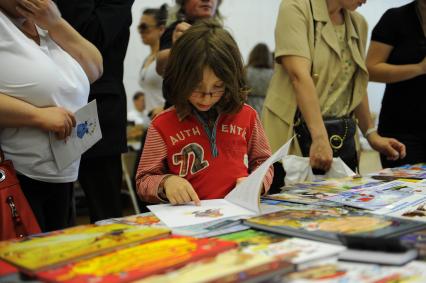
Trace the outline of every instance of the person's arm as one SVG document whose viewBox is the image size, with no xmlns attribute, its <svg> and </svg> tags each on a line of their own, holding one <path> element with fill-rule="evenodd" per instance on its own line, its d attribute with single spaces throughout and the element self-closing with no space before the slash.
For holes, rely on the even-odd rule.
<svg viewBox="0 0 426 283">
<path fill-rule="evenodd" d="M 375 41 L 371 41 L 369 48 L 367 57 L 366 62 L 370 77 L 370 81 L 380 82 L 385 83 L 393 83 L 411 79 L 420 75 L 426 74 L 426 57 L 420 62 L 416 64 L 410 64 L 398 65 L 386 63 L 393 48 L 393 46 L 381 42 Z"/>
<path fill-rule="evenodd" d="M 171 48 L 169 48 L 161 49 L 160 45 L 160 50 L 157 55 L 156 63 L 156 69 L 157 73 L 161 76 L 163 76 L 167 65 L 170 54 Z M 180 22 L 182 23 L 177 24 L 174 30 L 173 29 L 172 40 L 172 45 L 179 38 L 180 38 L 185 31 L 191 27 L 191 25 L 185 22 Z"/>
<path fill-rule="evenodd" d="M 73 127 L 77 124 L 73 113 L 61 107 L 51 107 L 39 108 L 19 99 L 0 93 L 0 128 L 36 127 L 46 131 L 54 132 L 59 139 L 63 139 L 70 135 Z"/>
<path fill-rule="evenodd" d="M 298 56 L 281 56 L 280 61 L 282 66 L 289 75 L 292 82 L 293 88 L 296 94 L 297 105 L 308 127 L 312 139 L 312 143 L 310 149 L 310 163 L 313 168 L 317 168 L 326 171 L 330 169 L 332 161 L 332 151 L 328 139 L 328 135 L 322 118 L 319 101 L 313 80 L 310 73 L 311 68 L 311 64 L 308 59 Z"/>
<path fill-rule="evenodd" d="M 90 81 L 93 82 L 101 76 L 103 71 L 102 56 L 95 46 L 85 39 L 61 17 L 60 13 L 54 2 L 50 0 L 44 1 L 43 2 L 34 0 L 17 0 L 18 4 L 17 10 L 29 20 L 30 20 L 42 28 L 48 31 L 51 38 L 77 61 L 82 67 Z"/>
<path fill-rule="evenodd" d="M 396 160 L 400 158 L 404 158 L 406 154 L 405 145 L 393 138 L 389 138 L 380 136 L 375 129 L 374 125 L 369 108 L 368 97 L 369 96 L 365 95 L 361 103 L 355 108 L 354 113 L 358 120 L 358 124 L 362 132 L 365 136 L 372 148 L 381 153 L 387 156 L 388 159 L 392 160 Z"/>
<path fill-rule="evenodd" d="M 189 182 L 185 179 L 176 175 L 168 174 L 166 166 L 167 152 L 167 147 L 158 131 L 151 125 L 148 130 L 147 137 L 142 155 L 140 161 L 136 176 L 137 189 L 140 196 L 146 201 L 155 203 L 168 201 L 172 204 L 181 204 L 189 202 L 193 200 L 197 206 L 200 204 L 200 200 Z"/>
<path fill-rule="evenodd" d="M 261 164 L 271 156 L 271 150 L 267 138 L 260 121 L 256 114 L 256 118 L 253 124 L 252 133 L 248 143 L 249 169 L 250 174 L 257 169 Z M 271 166 L 265 176 L 263 180 L 263 194 L 267 193 L 272 183 L 274 171 L 273 170 L 273 166 Z"/>
</svg>

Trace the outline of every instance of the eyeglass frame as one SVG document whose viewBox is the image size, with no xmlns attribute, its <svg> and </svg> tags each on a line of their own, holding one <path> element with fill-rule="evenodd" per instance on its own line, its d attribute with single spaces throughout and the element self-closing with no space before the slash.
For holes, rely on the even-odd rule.
<svg viewBox="0 0 426 283">
<path fill-rule="evenodd" d="M 147 32 L 149 29 L 154 28 L 160 26 L 156 24 L 152 25 L 150 25 L 146 23 L 142 22 L 144 23 L 140 23 L 137 28 L 139 29 L 137 30 L 141 33 Z"/>
<path fill-rule="evenodd" d="M 202 98 L 205 96 L 210 95 L 211 98 L 219 98 L 223 96 L 225 92 L 225 88 L 222 88 L 224 89 L 209 91 L 211 92 L 206 92 L 197 90 L 193 90 L 190 95 L 190 97 L 197 98 Z"/>
</svg>

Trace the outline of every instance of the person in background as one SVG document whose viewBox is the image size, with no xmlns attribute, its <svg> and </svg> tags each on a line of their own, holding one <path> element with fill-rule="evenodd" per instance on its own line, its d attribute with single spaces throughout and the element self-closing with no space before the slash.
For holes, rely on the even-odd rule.
<svg viewBox="0 0 426 283">
<path fill-rule="evenodd" d="M 222 0 L 176 0 L 176 5 L 174 8 L 175 12 L 169 12 L 169 22 L 165 31 L 160 40 L 160 50 L 157 56 L 157 63 L 156 70 L 162 77 L 167 64 L 170 52 L 170 49 L 178 38 L 193 24 L 200 19 L 213 18 L 221 22 L 221 15 L 219 10 Z M 166 101 L 165 108 L 171 106 L 168 96 L 164 96 Z"/>
<path fill-rule="evenodd" d="M 295 114 L 299 111 L 307 126 L 312 142 L 306 156 L 309 156 L 312 168 L 327 171 L 331 168 L 333 152 L 327 132 L 323 118 L 346 118 L 353 123 L 352 114 L 356 117 L 359 126 L 372 148 L 394 160 L 405 156 L 405 146 L 395 139 L 383 137 L 374 132 L 374 125 L 370 113 L 367 94 L 368 74 L 364 59 L 367 36 L 367 24 L 364 18 L 354 11 L 367 0 L 286 0 L 281 3 L 275 31 L 276 46 L 275 51 L 276 65 L 264 105 L 262 120 L 273 151 L 277 150 L 283 144 L 294 136 Z M 357 154 L 355 146 L 349 149 L 352 163 L 348 164 L 354 171 L 358 166 Z M 294 142 L 290 150 L 290 154 L 302 155 L 300 145 Z"/>
<path fill-rule="evenodd" d="M 1 0 L 0 5 L 0 85 L 0 140 L 6 159 L 12 160 L 17 173 L 21 188 L 31 207 L 43 232 L 61 229 L 68 227 L 70 217 L 69 213 L 73 192 L 73 183 L 77 178 L 80 160 L 75 161 L 65 169 L 58 170 L 50 145 L 50 132 L 59 139 L 66 139 L 71 133 L 76 124 L 74 112 L 86 104 L 89 92 L 89 84 L 97 80 L 102 75 L 102 56 L 95 46 L 85 39 L 63 19 L 55 4 L 51 1 L 19 0 Z"/>
<path fill-rule="evenodd" d="M 388 159 L 386 155 L 381 154 L 381 163 L 384 168 L 417 163 L 426 161 L 426 120 L 423 113 L 426 102 L 425 92 L 426 86 L 426 0 L 418 0 L 398 8 L 392 8 L 385 12 L 373 30 L 367 58 L 367 65 L 371 81 L 386 83 L 386 86 L 379 118 L 378 131 L 380 135 L 395 137 L 406 145 L 407 157 L 397 160 Z"/>
<path fill-rule="evenodd" d="M 164 90 L 168 93 L 173 93 L 172 100 L 175 106 L 164 111 L 155 118 L 148 130 L 147 140 L 142 155 L 136 178 L 139 195 L 146 201 L 155 203 L 167 201 L 173 204 L 180 204 L 194 201 L 196 205 L 203 199 L 222 198 L 270 156 L 270 149 L 261 124 L 255 110 L 244 104 L 247 92 L 245 83 L 242 58 L 237 45 L 232 36 L 213 20 L 204 20 L 196 23 L 178 39 L 171 50 L 170 60 L 164 75 Z M 274 170 L 270 167 L 263 182 L 263 192 L 268 191 Z M 183 69 L 182 66 L 191 66 Z"/>
<path fill-rule="evenodd" d="M 138 28 L 141 37 L 144 44 L 150 46 L 150 54 L 145 59 L 139 75 L 139 83 L 145 94 L 146 110 L 152 118 L 154 117 L 163 110 L 165 100 L 162 93 L 162 78 L 156 71 L 156 58 L 159 50 L 160 38 L 164 31 L 167 18 L 167 5 L 163 4 L 159 9 L 148 8 L 143 11 Z"/>
<path fill-rule="evenodd" d="M 100 50 L 104 59 L 104 74 L 98 81 L 91 86 L 89 101 L 96 99 L 100 124 L 103 138 L 83 155 L 79 172 L 79 182 L 85 194 L 89 209 L 91 223 L 104 219 L 122 216 L 121 194 L 122 180 L 122 174 L 121 153 L 127 152 L 126 128 L 127 120 L 126 95 L 123 83 L 123 62 L 127 49 L 129 37 L 129 30 L 132 20 L 131 10 L 134 0 L 56 0 L 60 11 L 65 19 Z"/>
<path fill-rule="evenodd" d="M 272 59 L 271 53 L 267 45 L 263 43 L 259 43 L 252 49 L 249 55 L 248 63 L 246 67 L 246 74 L 248 87 L 250 88 L 250 92 L 248 96 L 247 103 L 255 109 L 260 116 L 262 109 L 267 90 L 269 85 L 270 80 L 273 74 L 272 63 Z"/>
<path fill-rule="evenodd" d="M 148 127 L 150 123 L 150 120 L 147 114 L 147 111 L 145 105 L 146 105 L 145 101 L 146 101 L 144 92 L 140 91 L 139 91 L 134 94 L 132 101 L 133 100 L 134 109 L 132 110 L 127 113 L 127 120 L 134 123 L 136 125 L 141 125 L 145 127 Z"/>
</svg>

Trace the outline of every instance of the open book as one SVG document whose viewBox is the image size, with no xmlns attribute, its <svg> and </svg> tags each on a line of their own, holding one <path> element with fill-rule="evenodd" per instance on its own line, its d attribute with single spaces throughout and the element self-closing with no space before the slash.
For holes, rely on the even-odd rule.
<svg viewBox="0 0 426 283">
<path fill-rule="evenodd" d="M 276 162 L 283 159 L 287 155 L 292 139 L 285 144 L 254 171 L 242 182 L 237 185 L 224 199 L 202 200 L 200 206 L 196 206 L 192 203 L 181 205 L 161 204 L 148 206 L 149 209 L 169 227 L 179 227 L 209 222 L 221 219 L 239 219 L 245 216 L 253 216 L 269 212 L 261 209 L 260 200 L 263 179 L 271 165 Z"/>
</svg>

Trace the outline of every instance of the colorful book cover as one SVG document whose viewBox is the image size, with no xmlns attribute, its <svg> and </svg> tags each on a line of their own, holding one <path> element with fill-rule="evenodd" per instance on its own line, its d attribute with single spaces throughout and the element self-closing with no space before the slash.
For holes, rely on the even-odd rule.
<svg viewBox="0 0 426 283">
<path fill-rule="evenodd" d="M 321 207 L 313 208 L 311 206 L 306 208 L 301 207 L 297 208 L 289 208 L 278 212 L 262 215 L 245 220 L 244 223 L 249 226 L 257 229 L 279 233 L 281 234 L 334 243 L 340 243 L 340 237 L 347 235 L 361 237 L 366 239 L 381 238 L 396 236 L 409 233 L 426 227 L 424 223 L 389 217 L 381 215 L 376 215 L 363 211 L 350 208 L 336 207 Z"/>
<path fill-rule="evenodd" d="M 106 226 L 86 225 L 78 226 L 67 229 L 52 232 L 28 237 L 20 240 L 15 240 L 0 242 L 0 258 L 10 263 L 27 272 L 34 272 L 80 259 L 82 258 L 89 257 L 121 247 L 154 239 L 166 236 L 170 233 L 170 230 L 163 228 L 157 228 L 143 227 L 121 224 L 111 224 Z"/>
<path fill-rule="evenodd" d="M 418 252 L 418 259 L 424 261 L 426 261 L 426 230 L 420 230 L 422 231 L 417 231 L 417 232 L 402 236 L 400 239 L 402 244 L 406 245 L 410 248 L 415 248 Z"/>
<path fill-rule="evenodd" d="M 290 262 L 294 264 L 300 264 L 327 257 L 335 256 L 346 249 L 344 246 L 322 243 L 303 239 L 286 237 L 281 235 L 254 230 L 250 229 L 245 231 L 225 235 L 218 237 L 221 239 L 233 241 L 238 243 L 242 251 L 253 254 L 261 254 L 276 257 Z"/>
<path fill-rule="evenodd" d="M 417 164 L 411 165 L 406 165 L 398 167 L 392 168 L 386 168 L 376 173 L 372 173 L 371 176 L 375 178 L 386 180 L 390 180 L 403 178 L 410 179 L 426 179 L 426 163 L 421 163 Z"/>
<path fill-rule="evenodd" d="M 385 183 L 375 186 L 363 189 L 346 191 L 334 196 L 326 197 L 327 200 L 359 208 L 371 210 L 377 210 L 392 205 L 402 199 L 407 198 L 415 194 L 425 194 L 426 190 L 421 185 L 399 181 L 393 181 L 391 182 Z"/>
<path fill-rule="evenodd" d="M 426 282 L 426 264 L 418 261 L 412 261 L 406 265 L 399 267 L 395 267 L 381 266 L 373 264 L 363 264 L 344 262 L 333 262 L 317 264 L 306 268 L 302 270 L 288 274 L 285 278 L 285 282 L 290 283 L 341 283 L 345 282 L 368 283 L 394 283 L 398 282 L 415 283 L 422 283 Z"/>
<path fill-rule="evenodd" d="M 294 266 L 287 262 L 268 256 L 245 253 L 239 250 L 232 250 L 218 255 L 215 257 L 207 258 L 197 262 L 191 263 L 179 269 L 159 275 L 149 277 L 145 279 L 135 282 L 142 283 L 200 283 L 247 282 L 271 282 L 270 279 L 275 278 L 279 278 L 283 275 L 294 270 Z"/>
<path fill-rule="evenodd" d="M 41 272 L 37 274 L 40 279 L 51 282 L 67 282 L 72 283 L 95 282 L 99 283 L 106 282 L 127 282 L 180 267 L 189 262 L 212 256 L 225 251 L 236 248 L 237 245 L 233 242 L 214 239 L 199 239 L 187 237 L 172 236 L 172 237 L 162 239 L 119 250 L 117 251 L 54 269 Z"/>
<path fill-rule="evenodd" d="M 0 260 L 0 283 L 2 277 L 7 276 L 11 274 L 18 273 L 18 269 L 15 267 L 11 265 L 4 261 Z"/>
<path fill-rule="evenodd" d="M 404 198 L 390 205 L 374 211 L 372 213 L 381 215 L 385 215 L 417 221 L 426 222 L 426 195 L 420 194 L 416 194 L 405 198 Z"/>
<path fill-rule="evenodd" d="M 132 225 L 144 226 L 153 227 L 165 227 L 167 226 L 163 223 L 162 223 L 160 219 L 150 212 L 146 212 L 146 213 L 137 214 L 119 218 L 114 218 L 103 220 L 96 222 L 97 225 L 101 225 L 117 223 Z"/>
</svg>

